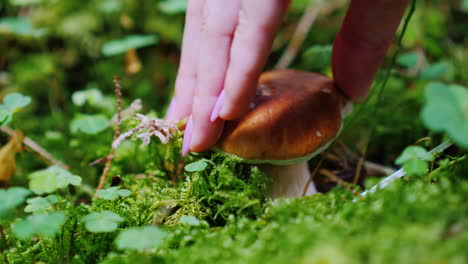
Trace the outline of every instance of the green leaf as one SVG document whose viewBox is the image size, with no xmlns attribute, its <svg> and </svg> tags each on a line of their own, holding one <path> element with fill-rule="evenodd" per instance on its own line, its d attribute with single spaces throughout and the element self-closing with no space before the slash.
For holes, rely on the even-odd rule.
<svg viewBox="0 0 468 264">
<path fill-rule="evenodd" d="M 162 11 L 168 14 L 176 14 L 185 12 L 187 7 L 187 0 L 171 0 L 167 1 L 161 2 L 159 6 Z"/>
<path fill-rule="evenodd" d="M 396 160 L 395 162 L 397 165 L 401 165 L 413 159 L 417 159 L 425 161 L 432 161 L 433 157 L 427 150 L 420 146 L 408 146 Z"/>
<path fill-rule="evenodd" d="M 432 80 L 439 79 L 445 76 L 445 75 L 450 69 L 451 65 L 446 62 L 440 62 L 438 63 L 432 64 L 422 70 L 420 74 L 420 78 L 426 80 Z"/>
<path fill-rule="evenodd" d="M 55 195 L 50 195 L 46 197 L 36 197 L 29 199 L 26 201 L 28 205 L 25 207 L 24 211 L 30 213 L 32 212 L 37 213 L 43 213 L 49 211 L 53 209 L 53 204 L 57 203 L 60 199 L 59 196 Z"/>
<path fill-rule="evenodd" d="M 420 176 L 424 174 L 428 171 L 429 167 L 428 163 L 422 160 L 416 159 L 411 159 L 403 165 L 403 170 L 407 173 L 411 175 L 413 175 Z"/>
<path fill-rule="evenodd" d="M 0 105 L 0 126 L 8 124 L 11 120 L 11 111 L 5 106 L 1 104 Z"/>
<path fill-rule="evenodd" d="M 433 160 L 433 155 L 423 148 L 419 146 L 408 146 L 396 160 L 395 163 L 398 165 L 402 165 L 405 172 L 412 175 L 421 175 L 427 172 L 428 168 L 428 164 L 427 163 Z"/>
<path fill-rule="evenodd" d="M 93 105 L 97 104 L 101 101 L 103 100 L 103 95 L 101 91 L 99 89 L 95 88 L 92 88 L 88 89 L 74 92 L 72 96 L 72 100 L 75 105 L 79 106 L 83 106 L 87 102 Z"/>
<path fill-rule="evenodd" d="M 94 212 L 87 215 L 80 220 L 85 223 L 87 230 L 93 233 L 104 233 L 111 232 L 115 231 L 118 227 L 119 223 L 125 220 L 117 214 L 113 212 L 109 211 L 104 211 L 100 212 Z"/>
<path fill-rule="evenodd" d="M 24 17 L 18 17 L 7 17 L 0 19 L 0 35 L 5 34 L 12 34 L 22 36 L 26 36 L 37 37 L 41 36 L 45 33 L 45 29 L 35 29 L 32 24 L 30 20 Z"/>
<path fill-rule="evenodd" d="M 203 161 L 204 160 L 200 160 L 186 165 L 185 168 L 186 171 L 189 172 L 197 172 L 205 170 L 205 169 L 207 166 L 207 162 Z"/>
<path fill-rule="evenodd" d="M 31 98 L 27 96 L 24 96 L 18 93 L 11 93 L 7 95 L 6 95 L 3 100 L 3 104 L 0 104 L 0 125 L 5 125 L 12 121 L 12 115 L 26 106 L 31 103 Z"/>
<path fill-rule="evenodd" d="M 30 179 L 29 186 L 31 190 L 35 193 L 39 195 L 46 193 L 52 193 L 59 189 L 64 188 L 71 184 L 77 186 L 81 184 L 82 178 L 79 176 L 71 174 L 70 172 L 57 165 L 54 165 L 44 170 L 37 171 L 29 175 L 28 178 Z"/>
<path fill-rule="evenodd" d="M 16 93 L 11 93 L 7 95 L 6 95 L 3 100 L 4 104 L 11 112 L 15 112 L 23 108 L 31 103 L 31 97 L 27 96 L 23 96 L 22 94 Z"/>
<path fill-rule="evenodd" d="M 0 189 L 0 219 L 9 216 L 11 212 L 11 210 L 25 202 L 26 197 L 30 195 L 31 191 L 24 188 L 18 187 L 12 187 L 6 190 Z"/>
<path fill-rule="evenodd" d="M 41 236 L 50 237 L 54 236 L 58 234 L 63 224 L 65 223 L 66 217 L 63 213 L 58 212 L 54 212 L 49 214 L 37 214 L 28 216 L 25 220 L 22 220 L 12 226 L 12 230 L 15 236 L 22 240 L 26 240 L 31 238 L 37 235 Z"/>
<path fill-rule="evenodd" d="M 180 219 L 180 223 L 185 224 L 191 226 L 200 226 L 201 222 L 196 217 L 192 216 L 182 216 Z"/>
<path fill-rule="evenodd" d="M 444 84 L 435 82 L 426 86 L 425 93 L 426 102 L 421 113 L 421 117 L 426 127 L 435 132 L 446 132 L 451 139 L 457 144 L 463 148 L 468 149 L 468 90 L 462 86 L 456 85 L 452 85 L 448 86 Z"/>
<path fill-rule="evenodd" d="M 70 128 L 73 133 L 78 133 L 76 132 L 80 131 L 86 134 L 96 134 L 103 131 L 107 128 L 109 124 L 109 120 L 103 115 L 80 115 L 72 120 L 71 125 L 70 123 Z"/>
<path fill-rule="evenodd" d="M 410 68 L 414 67 L 417 63 L 418 62 L 419 54 L 416 52 L 409 52 L 403 54 L 398 57 L 397 62 L 400 65 L 406 68 Z"/>
<path fill-rule="evenodd" d="M 167 231 L 163 230 L 158 227 L 154 226 L 146 226 L 142 227 L 136 227 L 127 229 L 121 232 L 118 236 L 115 242 L 118 248 L 122 250 L 124 249 L 137 250 L 146 250 L 155 249 L 163 245 L 169 233 Z"/>
<path fill-rule="evenodd" d="M 331 61 L 332 47 L 331 45 L 316 45 L 318 46 L 313 46 L 309 48 L 304 52 L 303 57 L 304 62 L 305 66 L 309 69 L 312 69 L 318 71 L 322 70 L 326 67 L 329 66 Z"/>
<path fill-rule="evenodd" d="M 107 200 L 113 200 L 119 197 L 128 197 L 131 193 L 131 191 L 126 189 L 119 189 L 119 187 L 111 187 L 106 189 L 100 190 L 97 193 L 97 197 Z"/>
<path fill-rule="evenodd" d="M 124 38 L 110 41 L 104 44 L 102 48 L 102 53 L 106 56 L 112 56 L 124 53 L 131 49 L 136 49 L 149 46 L 156 44 L 158 40 L 155 35 L 131 35 Z"/>
<path fill-rule="evenodd" d="M 131 195 L 131 191 L 127 189 L 120 189 L 115 192 L 120 196 L 125 197 L 127 197 Z"/>
<path fill-rule="evenodd" d="M 43 0 L 10 0 L 9 3 L 15 6 L 20 6 L 29 5 L 38 4 L 43 2 Z"/>
</svg>

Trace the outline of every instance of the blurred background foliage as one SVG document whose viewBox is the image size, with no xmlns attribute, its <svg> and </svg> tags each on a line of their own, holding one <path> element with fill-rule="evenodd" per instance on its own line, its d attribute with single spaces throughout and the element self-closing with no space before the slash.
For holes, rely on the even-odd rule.
<svg viewBox="0 0 468 264">
<path fill-rule="evenodd" d="M 141 97 L 144 112 L 154 116 L 163 116 L 172 92 L 178 65 L 186 4 L 185 0 L 92 0 L 88 1 L 70 0 L 0 0 L 0 98 L 13 91 L 33 97 L 32 104 L 17 116 L 10 126 L 20 129 L 60 159 L 69 164 L 91 184 L 95 184 L 100 168 L 89 168 L 88 163 L 106 155 L 112 138 L 111 119 L 115 111 L 112 76 L 117 75 L 122 79 L 124 108 Z M 369 159 L 391 166 L 402 149 L 429 134 L 420 121 L 419 112 L 423 103 L 423 88 L 433 80 L 464 84 L 468 81 L 468 0 L 441 1 L 437 0 L 418 0 L 416 10 L 405 36 L 396 65 L 390 65 L 390 60 L 386 61 L 376 80 L 373 92 L 365 103 L 356 107 L 343 136 L 343 141 L 356 152 L 366 151 Z M 347 1 L 329 0 L 321 3 L 324 11 L 320 14 L 290 67 L 331 75 L 330 60 L 333 40 L 346 11 Z M 294 0 L 277 37 L 267 68 L 272 69 L 289 42 L 300 18 L 310 1 L 306 0 Z M 150 159 L 135 154 L 135 160 L 127 161 L 118 158 L 115 172 L 143 172 Z M 17 174 L 42 168 L 40 161 L 23 152 Z M 128 142 L 119 151 L 121 157 L 130 157 L 139 151 L 136 143 Z M 380 97 L 379 87 L 386 70 L 391 70 L 391 77 Z M 389 55 L 397 49 L 395 45 L 390 48 Z M 0 142 L 6 142 L 6 136 L 1 135 Z M 434 143 L 429 140 L 425 144 L 431 147 Z M 439 140 L 441 136 L 435 135 L 434 139 Z"/>
<path fill-rule="evenodd" d="M 104 165 L 88 166 L 92 162 L 108 155 L 116 122 L 116 109 L 113 76 L 120 76 L 123 89 L 123 132 L 138 125 L 130 116 L 138 112 L 152 118 L 163 117 L 171 97 L 178 65 L 187 0 L 0 0 L 0 123 L 20 131 L 69 167 L 69 171 L 45 163 L 16 144 L 22 133 L 12 140 L 0 126 L 0 158 L 4 155 L 17 170 L 10 181 L 11 171 L 0 170 L 0 187 L 5 179 L 8 186 L 27 186 L 38 194 L 48 189 L 52 195 L 29 199 L 25 212 L 55 211 L 48 220 L 41 214 L 28 215 L 14 209 L 30 194 L 30 190 L 10 188 L 8 193 L 0 188 L 0 196 L 10 203 L 0 203 L 0 234 L 6 226 L 7 239 L 0 240 L 0 247 L 9 258 L 12 263 L 96 263 L 106 259 L 106 263 L 264 263 L 266 258 L 272 262 L 329 263 L 465 263 L 467 239 L 466 195 L 468 191 L 466 154 L 462 148 L 468 145 L 463 129 L 456 130 L 467 122 L 466 88 L 468 74 L 468 0 L 416 0 L 416 8 L 401 44 L 394 43 L 374 83 L 371 95 L 347 117 L 341 139 L 324 155 L 327 159 L 322 167 L 332 170 L 339 177 L 359 185 L 349 188 L 370 187 L 380 179 L 370 178 L 364 183 L 358 172 L 363 158 L 391 170 L 398 156 L 398 165 L 413 166 L 407 178 L 355 203 L 356 197 L 342 184 L 328 193 L 297 199 L 267 200 L 268 180 L 258 168 L 219 154 L 195 153 L 186 158 L 180 158 L 181 136 L 167 146 L 153 140 L 147 147 L 129 139 L 120 145 L 108 174 L 111 187 L 101 191 L 96 198 L 92 198 Z M 348 0 L 315 0 L 316 5 L 322 10 L 290 67 L 331 75 L 330 61 L 333 40 L 345 14 Z M 272 70 L 282 56 L 310 0 L 293 0 L 276 40 L 266 68 Z M 447 135 L 460 139 L 438 161 L 420 160 L 420 156 L 430 155 L 425 151 L 447 139 Z M 104 221 L 103 227 L 114 226 L 113 233 L 100 233 L 87 226 L 95 219 Z M 315 177 L 316 186 L 323 191 L 329 191 L 337 182 Z M 438 100 L 439 93 L 429 92 L 444 89 L 451 95 Z M 38 231 L 51 233 L 49 238 L 36 237 Z M 149 242 L 150 250 L 138 253 L 133 249 L 144 249 Z M 12 218 L 3 218 L 2 212 L 12 213 Z M 118 222 L 124 230 L 117 237 Z M 459 104 L 439 111 L 443 105 Z M 135 227 L 152 224 L 148 230 Z M 309 163 L 313 167 L 320 158 L 315 158 Z M 449 123 L 461 126 L 442 127 Z M 446 134 L 431 132 L 426 127 Z M 466 97 L 453 98 L 457 93 Z"/>
</svg>

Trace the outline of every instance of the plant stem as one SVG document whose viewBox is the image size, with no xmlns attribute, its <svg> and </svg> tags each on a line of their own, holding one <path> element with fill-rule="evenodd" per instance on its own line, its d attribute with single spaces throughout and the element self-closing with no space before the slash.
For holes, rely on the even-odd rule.
<svg viewBox="0 0 468 264">
<path fill-rule="evenodd" d="M 10 263 L 5 253 L 3 251 L 1 252 L 4 258 L 4 260 L 7 264 L 11 264 Z"/>
<path fill-rule="evenodd" d="M 117 121 L 116 126 L 114 131 L 114 135 L 112 143 L 116 140 L 120 135 L 120 126 L 122 118 L 122 114 L 121 99 L 122 95 L 121 90 L 121 85 L 118 76 L 114 76 L 115 91 L 117 104 Z M 102 189 L 105 183 L 107 176 L 108 173 L 114 157 L 115 149 L 113 145 L 114 144 L 111 144 L 111 150 L 109 154 L 105 159 L 106 160 L 105 167 L 101 175 L 99 184 L 97 188 L 96 189 L 95 198 L 96 196 L 97 191 L 98 191 Z"/>
<path fill-rule="evenodd" d="M 9 247 L 8 242 L 6 238 L 6 236 L 4 232 L 4 228 L 0 225 L 0 234 L 5 245 L 5 247 L 8 251 Z M 3 256 L 4 257 L 4 261 L 8 264 L 10 263 L 4 251 L 5 250 L 0 250 L 0 252 Z"/>
<path fill-rule="evenodd" d="M 38 144 L 28 137 L 24 137 L 23 142 L 23 143 L 27 148 L 26 150 L 30 151 L 32 153 L 39 158 L 49 165 L 53 165 L 56 164 L 69 171 L 69 167 L 58 160 L 45 150 L 45 149 L 38 145 Z M 1 128 L 0 126 L 0 131 L 10 136 L 14 136 L 17 132 L 8 127 L 2 126 Z"/>
<path fill-rule="evenodd" d="M 0 225 L 0 234 L 3 241 L 5 245 L 6 249 L 9 249 L 8 240 L 7 242 L 6 236 L 4 232 L 4 228 Z"/>
</svg>

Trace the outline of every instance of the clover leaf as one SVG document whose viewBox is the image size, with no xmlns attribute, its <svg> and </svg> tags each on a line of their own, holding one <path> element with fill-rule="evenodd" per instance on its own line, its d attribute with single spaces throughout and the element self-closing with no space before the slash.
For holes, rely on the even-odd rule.
<svg viewBox="0 0 468 264">
<path fill-rule="evenodd" d="M 59 201 L 60 197 L 56 195 L 50 195 L 46 197 L 36 197 L 29 199 L 26 201 L 28 205 L 25 207 L 24 211 L 29 213 L 33 212 L 37 213 L 41 213 L 49 211 L 53 208 L 53 204 L 55 204 Z"/>
<path fill-rule="evenodd" d="M 425 95 L 426 103 L 421 113 L 421 116 L 424 123 L 430 130 L 437 132 L 446 132 L 451 139 L 457 144 L 463 148 L 468 149 L 468 90 L 462 86 L 456 85 L 448 85 L 436 82 L 428 85 L 425 90 Z"/>
<path fill-rule="evenodd" d="M 54 212 L 49 214 L 36 214 L 28 216 L 26 219 L 20 221 L 12 226 L 12 230 L 15 235 L 19 238 L 23 240 L 29 239 L 36 235 L 48 237 L 51 237 L 57 234 L 60 230 L 63 224 L 65 223 L 66 217 L 63 213 L 58 212 Z"/>
<path fill-rule="evenodd" d="M 0 19 L 0 35 L 7 34 L 32 37 L 41 36 L 45 33 L 45 29 L 35 29 L 30 19 L 23 17 L 20 16 L 16 17 L 5 17 Z"/>
<path fill-rule="evenodd" d="M 61 167 L 57 165 L 54 165 L 44 170 L 37 171 L 29 175 L 28 178 L 30 178 L 29 186 L 31 190 L 35 193 L 39 195 L 46 193 L 52 193 L 59 189 L 64 188 L 71 184 L 77 186 L 81 184 L 82 178 L 79 176 L 71 174 L 70 172 Z"/>
<path fill-rule="evenodd" d="M 80 220 L 84 222 L 87 230 L 93 233 L 106 233 L 115 231 L 118 227 L 119 223 L 125 220 L 117 214 L 113 212 L 109 211 L 103 211 L 101 212 L 94 212 L 87 215 Z"/>
<path fill-rule="evenodd" d="M 97 197 L 107 200 L 113 200 L 119 197 L 128 197 L 131 193 L 131 191 L 127 189 L 119 189 L 119 187 L 111 187 L 106 189 L 100 190 L 97 193 Z"/>
<path fill-rule="evenodd" d="M 419 56 L 418 52 L 409 52 L 407 53 L 401 54 L 397 59 L 397 63 L 402 66 L 406 68 L 411 68 L 415 66 L 416 66 L 417 62 L 418 62 Z"/>
<path fill-rule="evenodd" d="M 207 166 L 207 162 L 203 160 L 199 160 L 199 161 L 194 162 L 186 165 L 185 168 L 186 171 L 189 172 L 197 172 L 205 170 L 205 169 Z"/>
<path fill-rule="evenodd" d="M 108 126 L 109 124 L 109 120 L 103 115 L 79 115 L 79 116 L 75 118 L 71 121 L 70 128 L 73 133 L 78 133 L 76 132 L 80 131 L 86 134 L 96 134 L 100 132 L 105 130 Z"/>
<path fill-rule="evenodd" d="M 16 93 L 10 93 L 4 97 L 3 104 L 13 113 L 18 111 L 31 103 L 31 97 L 27 96 L 23 96 L 22 94 Z"/>
<path fill-rule="evenodd" d="M 10 120 L 11 122 L 11 113 L 8 108 L 1 104 L 0 105 L 0 126 L 7 124 Z"/>
<path fill-rule="evenodd" d="M 153 45 L 157 43 L 158 39 L 155 35 L 130 35 L 121 39 L 113 40 L 106 43 L 102 46 L 102 53 L 106 56 L 112 56 L 124 53 L 131 49 L 135 49 L 149 46 Z"/>
<path fill-rule="evenodd" d="M 428 168 L 428 162 L 433 160 L 433 156 L 423 148 L 419 146 L 408 146 L 396 160 L 395 163 L 398 165 L 402 165 L 405 172 L 411 175 L 421 175 L 427 172 Z"/>
<path fill-rule="evenodd" d="M 142 250 L 146 250 L 155 249 L 163 245 L 165 241 L 169 234 L 167 231 L 163 230 L 158 227 L 154 226 L 146 226 L 142 227 L 136 227 L 127 229 L 121 232 L 118 236 L 116 240 L 116 244 L 119 249 Z"/>
<path fill-rule="evenodd" d="M 11 120 L 14 113 L 17 112 L 26 106 L 30 104 L 31 100 L 31 98 L 18 93 L 11 93 L 7 95 L 6 95 L 3 100 L 3 104 L 0 104 L 0 125 L 4 125 L 8 124 Z"/>
<path fill-rule="evenodd" d="M 180 223 L 191 226 L 200 226 L 201 224 L 200 220 L 193 216 L 182 216 L 180 219 Z"/>
<path fill-rule="evenodd" d="M 185 12 L 185 11 L 187 7 L 187 1 L 183 0 L 171 0 L 169 1 L 161 2 L 159 6 L 162 11 L 168 14 L 174 14 L 181 13 Z"/>
<path fill-rule="evenodd" d="M 23 188 L 17 187 L 13 187 L 6 190 L 0 189 L 0 219 L 8 217 L 12 212 L 12 209 L 23 203 L 27 196 L 31 194 L 31 191 L 28 190 Z"/>
</svg>

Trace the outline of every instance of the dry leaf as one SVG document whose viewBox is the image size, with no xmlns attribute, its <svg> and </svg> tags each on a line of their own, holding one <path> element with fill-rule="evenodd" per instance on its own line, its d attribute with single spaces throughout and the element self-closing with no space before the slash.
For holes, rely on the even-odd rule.
<svg viewBox="0 0 468 264">
<path fill-rule="evenodd" d="M 13 137 L 12 136 L 10 140 L 4 147 L 0 149 L 0 181 L 4 182 L 8 182 L 14 174 L 16 167 L 15 157 L 16 153 L 22 152 L 22 143 L 24 138 L 24 134 L 20 131 L 17 131 Z"/>
<path fill-rule="evenodd" d="M 141 71 L 142 67 L 142 65 L 138 57 L 137 53 L 135 49 L 132 49 L 128 50 L 125 56 L 125 68 L 126 72 L 128 75 L 132 75 L 137 73 Z"/>
</svg>

